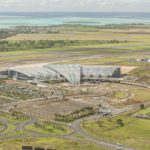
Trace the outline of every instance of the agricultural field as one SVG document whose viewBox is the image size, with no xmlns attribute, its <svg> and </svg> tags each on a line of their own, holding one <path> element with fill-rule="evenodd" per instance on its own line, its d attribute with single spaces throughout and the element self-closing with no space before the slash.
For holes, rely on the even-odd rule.
<svg viewBox="0 0 150 150">
<path fill-rule="evenodd" d="M 125 66 L 133 68 L 129 75 L 137 76 L 143 80 L 149 81 L 150 68 L 149 63 L 141 62 L 137 62 L 136 59 L 141 58 L 145 58 L 150 55 L 149 50 L 150 45 L 149 41 L 150 37 L 150 27 L 135 26 L 119 27 L 115 27 L 111 28 L 107 27 L 95 27 L 75 25 L 76 26 L 60 26 L 49 28 L 31 27 L 21 28 L 17 29 L 17 33 L 13 36 L 9 36 L 0 40 L 1 44 L 0 67 L 12 67 L 18 64 L 31 64 L 45 62 L 49 63 L 74 64 L 87 64 Z M 48 32 L 50 31 L 58 31 L 56 32 Z M 36 31 L 33 33 L 32 31 Z"/>
</svg>

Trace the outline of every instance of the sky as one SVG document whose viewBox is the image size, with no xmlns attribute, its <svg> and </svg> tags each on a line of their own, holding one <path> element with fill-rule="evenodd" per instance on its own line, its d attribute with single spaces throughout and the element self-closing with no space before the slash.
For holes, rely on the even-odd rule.
<svg viewBox="0 0 150 150">
<path fill-rule="evenodd" d="M 55 12 L 53 11 L 61 12 L 59 11 L 65 12 L 63 11 L 74 12 L 93 12 L 91 11 L 98 12 L 117 12 L 115 11 L 122 12 L 150 12 L 150 0 L 0 0 L 0 11 L 6 12 L 17 11 L 50 11 Z"/>
</svg>

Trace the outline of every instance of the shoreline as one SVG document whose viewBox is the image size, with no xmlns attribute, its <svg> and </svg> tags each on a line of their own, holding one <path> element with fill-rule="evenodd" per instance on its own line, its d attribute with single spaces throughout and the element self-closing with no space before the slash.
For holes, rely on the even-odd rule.
<svg viewBox="0 0 150 150">
<path fill-rule="evenodd" d="M 71 22 L 73 23 L 69 22 L 71 23 L 58 24 L 54 25 L 22 25 L 10 26 L 5 28 L 1 27 L 1 24 L 0 26 L 0 30 L 16 30 L 20 28 L 38 28 L 36 29 L 41 28 L 47 28 L 62 27 L 86 27 L 102 29 L 117 29 L 132 28 L 148 28 L 150 27 L 150 23 L 144 24 L 146 23 L 130 23 L 132 24 L 124 23 L 113 24 L 97 25 L 92 25 L 92 21 L 91 24 L 87 24 L 86 26 L 86 24 Z"/>
</svg>

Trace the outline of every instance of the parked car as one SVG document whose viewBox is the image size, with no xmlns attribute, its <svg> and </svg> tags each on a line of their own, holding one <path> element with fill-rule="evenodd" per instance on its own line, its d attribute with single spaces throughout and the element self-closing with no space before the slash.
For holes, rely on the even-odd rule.
<svg viewBox="0 0 150 150">
<path fill-rule="evenodd" d="M 100 110 L 99 108 L 99 112 L 98 110 L 99 114 L 100 114 L 104 116 L 108 115 L 112 115 L 112 113 L 110 109 L 105 108 L 101 108 Z"/>
</svg>

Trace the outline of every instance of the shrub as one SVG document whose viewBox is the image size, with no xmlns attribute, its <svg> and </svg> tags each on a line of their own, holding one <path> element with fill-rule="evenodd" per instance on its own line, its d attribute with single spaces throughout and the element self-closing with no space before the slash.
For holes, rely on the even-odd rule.
<svg viewBox="0 0 150 150">
<path fill-rule="evenodd" d="M 124 124 L 122 120 L 123 119 L 117 119 L 116 123 L 120 125 L 120 126 L 124 126 Z"/>
<path fill-rule="evenodd" d="M 145 105 L 144 104 L 140 104 L 140 108 L 143 109 L 145 109 Z"/>
</svg>

